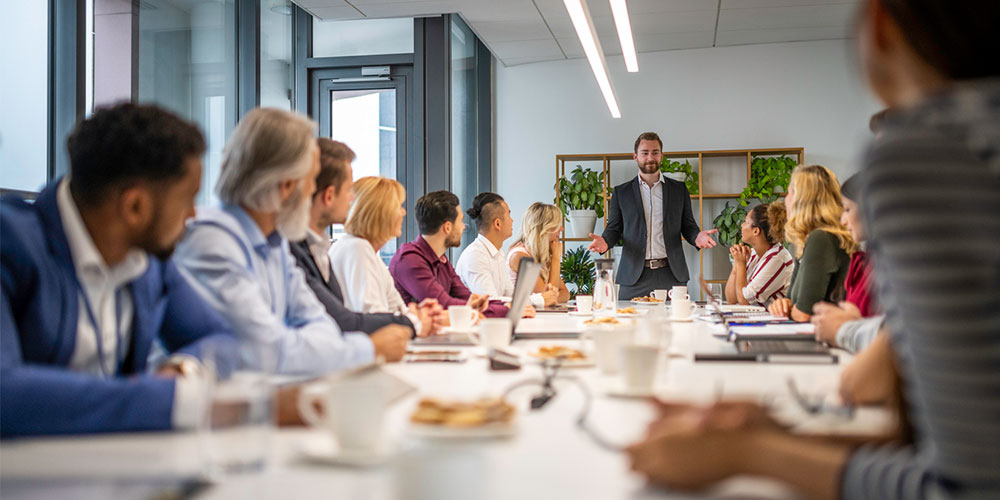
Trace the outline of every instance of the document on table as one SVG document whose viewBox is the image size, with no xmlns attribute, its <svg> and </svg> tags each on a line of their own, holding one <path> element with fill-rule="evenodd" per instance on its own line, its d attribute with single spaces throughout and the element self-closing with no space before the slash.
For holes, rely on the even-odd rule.
<svg viewBox="0 0 1000 500">
<path fill-rule="evenodd" d="M 730 331 L 731 335 L 742 338 L 753 337 L 797 336 L 808 335 L 813 335 L 815 332 L 815 326 L 809 323 L 771 324 L 761 323 L 763 324 L 730 326 Z"/>
</svg>

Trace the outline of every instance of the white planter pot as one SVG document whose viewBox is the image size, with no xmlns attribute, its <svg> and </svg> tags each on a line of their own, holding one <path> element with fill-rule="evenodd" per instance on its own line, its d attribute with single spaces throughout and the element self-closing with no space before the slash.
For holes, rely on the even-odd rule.
<svg viewBox="0 0 1000 500">
<path fill-rule="evenodd" d="M 569 210 L 568 216 L 571 226 L 573 237 L 580 238 L 586 238 L 594 231 L 598 214 L 593 210 Z"/>
<path fill-rule="evenodd" d="M 688 175 L 682 172 L 664 172 L 663 175 L 668 178 L 681 182 L 685 182 Z"/>
</svg>

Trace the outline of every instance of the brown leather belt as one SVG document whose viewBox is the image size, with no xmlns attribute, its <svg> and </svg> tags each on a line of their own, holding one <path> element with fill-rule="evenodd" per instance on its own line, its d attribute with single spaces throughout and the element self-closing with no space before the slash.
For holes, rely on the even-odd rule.
<svg viewBox="0 0 1000 500">
<path fill-rule="evenodd" d="M 644 267 L 653 270 L 667 266 L 667 258 L 662 258 L 660 259 L 653 259 L 645 260 Z"/>
</svg>

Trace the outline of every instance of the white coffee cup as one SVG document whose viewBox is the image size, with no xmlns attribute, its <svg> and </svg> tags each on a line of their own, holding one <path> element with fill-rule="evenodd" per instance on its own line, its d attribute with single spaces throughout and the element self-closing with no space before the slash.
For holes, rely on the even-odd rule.
<svg viewBox="0 0 1000 500">
<path fill-rule="evenodd" d="M 299 392 L 298 409 L 304 421 L 309 425 L 330 431 L 339 445 L 341 451 L 347 453 L 368 453 L 377 452 L 382 445 L 384 415 L 389 402 L 389 388 L 386 384 L 369 381 L 340 380 L 331 382 L 323 381 L 307 385 Z M 317 403 L 323 410 L 321 416 L 316 409 Z"/>
<path fill-rule="evenodd" d="M 478 311 L 467 305 L 453 305 L 448 308 L 448 312 L 451 329 L 458 331 L 470 331 L 478 316 Z"/>
<path fill-rule="evenodd" d="M 672 303 L 676 301 L 681 300 L 685 301 L 690 300 L 690 298 L 687 292 L 687 288 L 683 286 L 674 286 L 669 293 L 669 297 Z"/>
<path fill-rule="evenodd" d="M 660 352 L 659 346 L 644 344 L 626 344 L 619 346 L 619 353 L 625 388 L 629 390 L 651 390 L 654 384 Z"/>
<path fill-rule="evenodd" d="M 693 314 L 697 308 L 697 304 L 688 300 L 675 299 L 671 301 L 671 319 L 687 319 Z"/>
<path fill-rule="evenodd" d="M 490 318 L 482 320 L 479 324 L 477 329 L 472 332 L 471 336 L 476 343 L 486 348 L 504 348 L 510 346 L 512 331 L 512 323 L 510 319 L 506 318 Z"/>
<path fill-rule="evenodd" d="M 625 325 L 599 325 L 585 330 L 581 335 L 581 340 L 592 339 L 594 347 L 593 351 L 597 366 L 603 374 L 610 375 L 619 372 L 619 347 L 631 342 L 634 334 L 634 327 L 630 324 Z"/>
<path fill-rule="evenodd" d="M 576 303 L 577 311 L 584 314 L 588 314 L 592 312 L 593 308 L 593 295 L 576 295 Z"/>
<path fill-rule="evenodd" d="M 666 301 L 668 296 L 668 291 L 665 289 L 657 289 L 652 291 L 652 296 L 656 299 L 662 301 Z"/>
</svg>

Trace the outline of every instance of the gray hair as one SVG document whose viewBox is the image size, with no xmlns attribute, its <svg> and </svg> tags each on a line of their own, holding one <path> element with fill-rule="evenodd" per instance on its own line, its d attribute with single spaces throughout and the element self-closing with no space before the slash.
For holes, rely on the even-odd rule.
<svg viewBox="0 0 1000 500">
<path fill-rule="evenodd" d="M 315 142 L 316 123 L 305 116 L 276 108 L 257 108 L 246 114 L 233 132 L 223 151 L 220 176 L 216 185 L 216 193 L 223 203 L 243 205 L 254 210 L 265 212 L 278 212 L 281 207 L 279 185 L 282 181 L 300 179 L 307 175 L 312 165 L 311 151 Z"/>
</svg>

